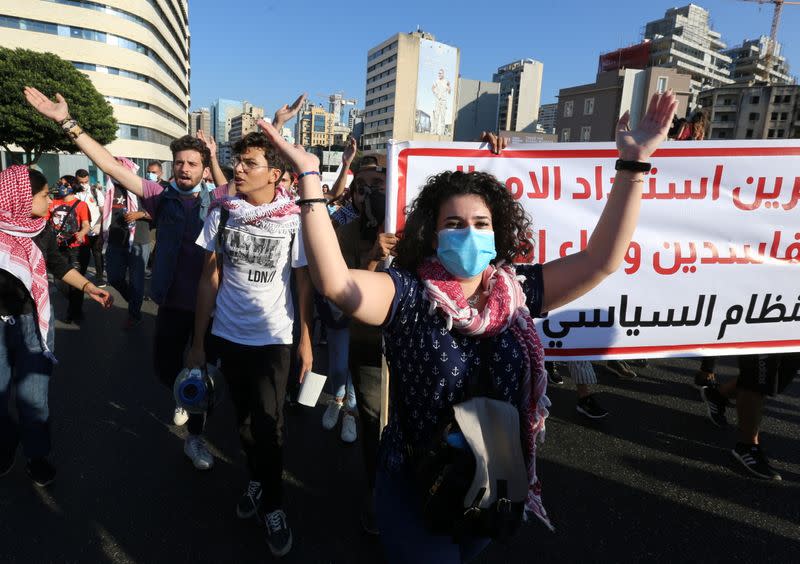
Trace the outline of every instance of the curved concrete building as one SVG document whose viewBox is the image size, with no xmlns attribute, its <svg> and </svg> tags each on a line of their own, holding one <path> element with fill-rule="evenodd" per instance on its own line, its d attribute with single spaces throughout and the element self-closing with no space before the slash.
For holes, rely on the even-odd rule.
<svg viewBox="0 0 800 564">
<path fill-rule="evenodd" d="M 187 134 L 190 97 L 190 82 L 188 9 L 186 0 L 105 0 L 101 2 L 77 0 L 14 0 L 0 3 L 0 45 L 11 48 L 24 48 L 36 51 L 51 52 L 70 62 L 87 75 L 111 104 L 119 124 L 118 139 L 108 146 L 114 154 L 131 157 L 141 165 L 150 160 L 172 161 L 168 145 L 173 139 Z"/>
</svg>

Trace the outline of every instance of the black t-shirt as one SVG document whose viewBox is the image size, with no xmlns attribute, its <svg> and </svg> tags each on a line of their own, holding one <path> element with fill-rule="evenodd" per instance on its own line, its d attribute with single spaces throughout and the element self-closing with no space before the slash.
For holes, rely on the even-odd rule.
<svg viewBox="0 0 800 564">
<path fill-rule="evenodd" d="M 0 315 L 20 315 L 29 314 L 34 311 L 34 303 L 31 295 L 23 283 L 11 273 L 0 269 Z M 49 223 L 40 234 L 33 238 L 34 243 L 39 247 L 45 259 L 48 272 L 57 279 L 61 279 L 71 268 L 66 258 L 59 250 L 55 234 Z"/>
<path fill-rule="evenodd" d="M 130 211 L 127 207 L 128 197 L 128 190 L 118 185 L 114 185 L 111 218 L 108 233 L 108 241 L 109 245 L 120 247 L 128 246 L 130 234 L 128 225 L 123 216 Z M 133 242 L 141 244 L 150 244 L 150 221 L 143 219 L 136 221 L 136 229 L 134 235 Z"/>
</svg>

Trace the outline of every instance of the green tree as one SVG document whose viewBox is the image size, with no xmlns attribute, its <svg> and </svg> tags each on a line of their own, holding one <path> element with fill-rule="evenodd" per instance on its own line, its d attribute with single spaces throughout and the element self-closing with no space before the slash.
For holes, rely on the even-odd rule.
<svg viewBox="0 0 800 564">
<path fill-rule="evenodd" d="M 23 90 L 25 86 L 35 87 L 49 97 L 53 97 L 57 91 L 67 99 L 72 117 L 101 144 L 108 144 L 116 138 L 117 125 L 111 106 L 95 88 L 91 81 L 70 63 L 51 53 L 40 53 L 29 50 L 0 48 L 0 145 L 12 155 L 12 159 L 19 160 L 19 154 L 13 154 L 9 147 L 15 145 L 23 149 L 26 164 L 36 163 L 42 154 L 48 152 L 77 152 L 78 148 L 59 126 L 36 112 L 25 100 Z"/>
</svg>

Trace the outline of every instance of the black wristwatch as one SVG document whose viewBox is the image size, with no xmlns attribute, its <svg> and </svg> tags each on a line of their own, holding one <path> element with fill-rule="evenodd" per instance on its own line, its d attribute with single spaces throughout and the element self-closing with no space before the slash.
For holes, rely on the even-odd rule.
<svg viewBox="0 0 800 564">
<path fill-rule="evenodd" d="M 624 171 L 639 172 L 645 173 L 650 171 L 652 167 L 651 163 L 618 159 L 615 164 L 615 170 L 620 171 L 620 170 Z"/>
</svg>

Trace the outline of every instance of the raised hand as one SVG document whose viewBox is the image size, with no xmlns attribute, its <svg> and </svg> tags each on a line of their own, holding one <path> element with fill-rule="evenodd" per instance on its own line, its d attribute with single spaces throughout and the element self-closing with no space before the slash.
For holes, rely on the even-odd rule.
<svg viewBox="0 0 800 564">
<path fill-rule="evenodd" d="M 304 93 L 297 98 L 291 106 L 287 105 L 284 105 L 276 111 L 273 120 L 273 124 L 278 131 L 291 119 L 296 116 L 306 99 L 307 95 Z"/>
<path fill-rule="evenodd" d="M 69 117 L 69 112 L 67 102 L 60 93 L 56 93 L 56 103 L 51 100 L 36 88 L 26 86 L 24 90 L 24 94 L 28 102 L 42 115 L 57 122 L 61 122 Z"/>
<path fill-rule="evenodd" d="M 346 162 L 348 167 L 354 159 L 357 153 L 357 143 L 354 137 L 352 136 L 348 138 L 347 144 L 342 156 L 343 161 Z"/>
<path fill-rule="evenodd" d="M 650 101 L 647 111 L 634 130 L 629 129 L 630 115 L 627 111 L 619 120 L 617 125 L 616 142 L 622 160 L 646 161 L 666 137 L 679 102 L 671 90 L 661 94 L 654 94 Z"/>
<path fill-rule="evenodd" d="M 269 140 L 286 159 L 292 166 L 295 172 L 300 173 L 311 171 L 319 171 L 319 159 L 313 154 L 306 152 L 304 148 L 300 145 L 291 145 L 281 136 L 278 129 L 273 125 L 263 120 L 258 120 L 257 124 L 266 135 Z"/>
<path fill-rule="evenodd" d="M 217 145 L 214 137 L 210 135 L 206 136 L 202 130 L 198 130 L 196 134 L 197 139 L 203 141 L 209 149 L 213 159 L 217 153 Z"/>
<path fill-rule="evenodd" d="M 481 141 L 489 144 L 491 152 L 498 155 L 508 146 L 508 139 L 494 133 L 484 131 L 481 135 Z"/>
</svg>

